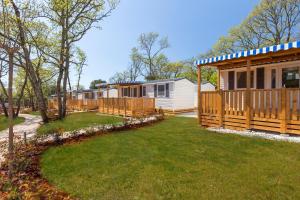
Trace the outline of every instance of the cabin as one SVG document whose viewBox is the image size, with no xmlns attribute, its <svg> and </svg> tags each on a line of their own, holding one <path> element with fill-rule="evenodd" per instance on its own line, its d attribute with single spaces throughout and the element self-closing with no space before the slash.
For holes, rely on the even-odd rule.
<svg viewBox="0 0 300 200">
<path fill-rule="evenodd" d="M 96 89 L 91 89 L 83 90 L 75 91 L 77 90 L 72 91 L 72 99 L 83 100 L 96 100 L 100 98 L 108 96 L 107 95 L 107 89 L 105 88 L 100 89 L 102 90 Z M 109 90 L 109 92 L 111 97 L 117 97 L 117 90 L 113 88 Z"/>
<path fill-rule="evenodd" d="M 149 81 L 142 84 L 143 97 L 155 98 L 155 108 L 163 110 L 168 113 L 178 113 L 194 111 L 196 107 L 197 95 L 195 88 L 195 83 L 191 81 L 186 78 L 175 78 L 171 79 L 159 80 Z M 216 88 L 210 83 L 206 83 L 201 86 L 204 91 L 210 91 Z"/>
<path fill-rule="evenodd" d="M 251 129 L 258 130 L 277 132 L 284 134 L 300 134 L 300 41 L 266 47 L 258 49 L 248 50 L 232 54 L 215 57 L 196 61 L 198 68 L 198 116 L 199 124 L 206 127 L 218 127 L 239 130 L 247 130 Z M 201 78 L 201 68 L 205 66 L 215 68 L 218 74 L 217 92 L 208 92 L 202 91 L 200 86 Z"/>
</svg>

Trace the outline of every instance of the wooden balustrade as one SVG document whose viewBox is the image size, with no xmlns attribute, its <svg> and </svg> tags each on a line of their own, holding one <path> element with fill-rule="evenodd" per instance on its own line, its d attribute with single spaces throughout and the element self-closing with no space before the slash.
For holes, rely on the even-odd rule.
<svg viewBox="0 0 300 200">
<path fill-rule="evenodd" d="M 140 116 L 152 114 L 155 112 L 155 99 L 151 98 L 102 98 L 97 100 L 100 102 L 98 103 L 99 107 L 99 113 L 114 114 L 130 116 Z"/>
<path fill-rule="evenodd" d="M 152 114 L 155 112 L 155 98 L 101 98 L 97 100 L 88 99 L 86 100 L 79 100 L 67 99 L 67 111 L 87 111 L 98 110 L 100 113 L 117 115 L 134 116 L 142 116 Z M 53 110 L 57 110 L 58 108 L 57 104 L 57 100 L 53 99 L 48 101 L 48 109 Z"/>
<path fill-rule="evenodd" d="M 200 108 L 201 116 L 201 124 L 205 126 L 220 127 L 239 130 L 250 129 L 254 129 L 278 132 L 285 133 L 300 134 L 300 89 L 274 89 L 252 90 L 249 91 L 249 116 L 247 113 L 247 91 L 245 90 L 226 91 L 208 92 L 201 92 L 200 96 L 202 104 Z M 248 120 L 251 125 L 246 125 Z"/>
</svg>

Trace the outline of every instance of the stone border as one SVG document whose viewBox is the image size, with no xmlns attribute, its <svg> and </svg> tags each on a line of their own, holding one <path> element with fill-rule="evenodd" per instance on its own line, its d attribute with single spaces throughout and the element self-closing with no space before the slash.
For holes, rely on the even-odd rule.
<svg viewBox="0 0 300 200">
<path fill-rule="evenodd" d="M 293 143 L 300 143 L 300 136 L 283 134 L 278 134 L 269 132 L 257 131 L 250 130 L 240 131 L 228 129 L 218 128 L 207 128 L 207 130 L 218 133 L 225 134 L 230 134 L 243 136 L 255 138 L 261 138 L 269 140 L 278 141 L 283 141 Z"/>
</svg>

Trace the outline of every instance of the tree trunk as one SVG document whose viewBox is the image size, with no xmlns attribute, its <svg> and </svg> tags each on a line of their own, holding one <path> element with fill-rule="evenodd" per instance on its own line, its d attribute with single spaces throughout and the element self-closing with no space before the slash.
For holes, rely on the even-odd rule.
<svg viewBox="0 0 300 200">
<path fill-rule="evenodd" d="M 17 108 L 16 112 L 14 112 L 14 117 L 18 117 L 20 110 L 21 105 L 21 101 L 24 95 L 24 91 L 27 83 L 28 76 L 27 72 L 25 75 L 25 79 L 21 89 L 20 94 L 17 100 L 16 104 Z"/>
<path fill-rule="evenodd" d="M 0 104 L 3 110 L 5 117 L 8 117 L 8 113 L 7 108 L 6 108 L 4 99 L 0 96 Z"/>
<path fill-rule="evenodd" d="M 17 24 L 19 32 L 20 42 L 20 47 L 22 48 L 24 55 L 25 60 L 26 70 L 29 75 L 29 78 L 31 82 L 33 88 L 38 101 L 41 116 L 44 122 L 47 123 L 48 121 L 47 111 L 47 107 L 43 93 L 41 83 L 38 78 L 36 72 L 30 59 L 30 54 L 28 48 L 26 44 L 25 30 L 24 30 L 21 18 L 19 9 L 16 5 L 13 0 L 10 0 L 11 3 L 14 9 L 15 14 L 17 19 Z"/>
<path fill-rule="evenodd" d="M 9 77 L 8 84 L 8 98 L 9 108 L 8 106 L 9 112 L 9 140 L 8 144 L 9 162 L 9 177 L 12 178 L 13 168 L 14 152 L 13 139 L 14 135 L 13 130 L 13 120 L 14 116 L 13 111 L 13 96 L 12 92 L 13 80 L 13 51 L 10 51 L 8 52 L 9 56 L 9 72 L 8 79 Z"/>
</svg>

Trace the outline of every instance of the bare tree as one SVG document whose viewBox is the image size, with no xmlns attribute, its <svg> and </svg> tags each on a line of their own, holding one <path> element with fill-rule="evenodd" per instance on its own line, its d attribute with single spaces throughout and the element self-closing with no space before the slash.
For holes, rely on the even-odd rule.
<svg viewBox="0 0 300 200">
<path fill-rule="evenodd" d="M 157 33 L 149 32 L 151 33 L 145 33 L 141 34 L 138 40 L 139 44 L 138 51 L 139 58 L 143 63 L 143 68 L 142 75 L 148 80 L 157 79 L 159 75 L 158 76 L 158 72 L 160 69 L 165 60 L 161 58 L 166 58 L 163 54 L 163 50 L 167 49 L 170 46 L 167 37 L 163 38 L 159 38 L 159 34 Z"/>
<path fill-rule="evenodd" d="M 75 69 L 77 73 L 77 77 L 76 90 L 77 91 L 79 90 L 81 77 L 83 72 L 83 68 L 88 64 L 86 64 L 87 60 L 86 53 L 85 55 L 84 51 L 79 48 L 76 48 L 76 53 L 78 61 L 75 64 Z"/>
</svg>

